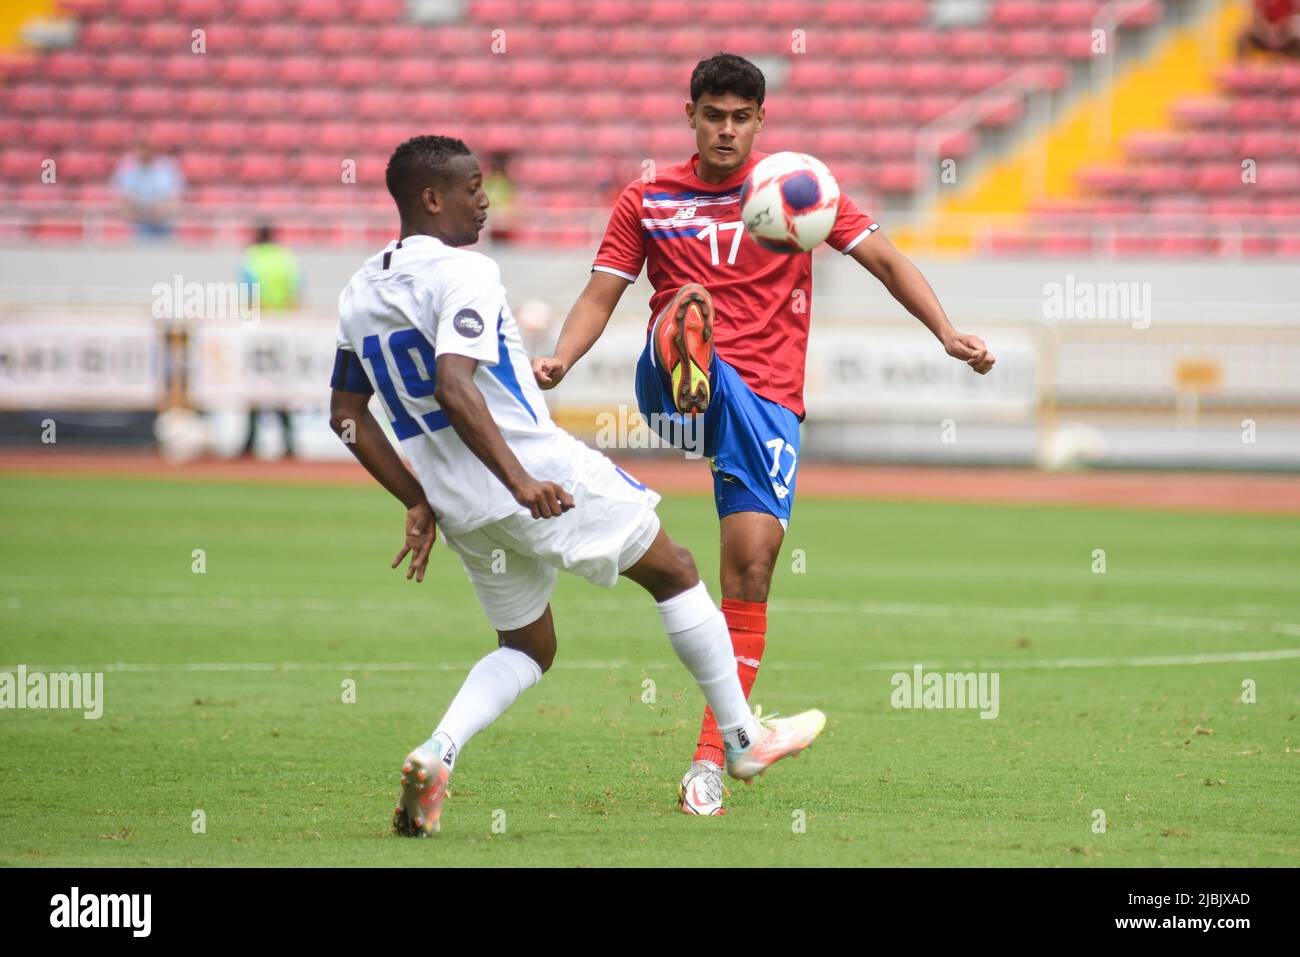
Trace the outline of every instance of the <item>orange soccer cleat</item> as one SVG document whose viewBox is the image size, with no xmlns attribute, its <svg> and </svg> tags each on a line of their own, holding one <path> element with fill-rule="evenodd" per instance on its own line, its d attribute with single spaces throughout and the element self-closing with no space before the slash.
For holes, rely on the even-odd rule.
<svg viewBox="0 0 1300 957">
<path fill-rule="evenodd" d="M 729 745 L 726 749 L 727 772 L 730 776 L 750 783 L 753 777 L 765 773 L 770 766 L 785 757 L 796 756 L 813 742 L 825 727 L 826 717 L 820 710 L 806 711 L 788 718 L 764 717 L 757 707 L 754 715 L 763 731 L 762 736 L 745 751 L 735 751 Z"/>
<path fill-rule="evenodd" d="M 447 795 L 450 772 L 431 750 L 421 747 L 410 753 L 403 764 L 401 782 L 402 788 L 393 818 L 393 829 L 399 836 L 424 837 L 439 832 L 441 810 Z"/>
<path fill-rule="evenodd" d="M 684 414 L 706 412 L 710 399 L 710 378 L 714 313 L 711 298 L 705 287 L 697 283 L 687 283 L 679 289 L 657 319 L 654 333 L 656 355 L 671 378 L 674 403 L 677 411 Z"/>
</svg>

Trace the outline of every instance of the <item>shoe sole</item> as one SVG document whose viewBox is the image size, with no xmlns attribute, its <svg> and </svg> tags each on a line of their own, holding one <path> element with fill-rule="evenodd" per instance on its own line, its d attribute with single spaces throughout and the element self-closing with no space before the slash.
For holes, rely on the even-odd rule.
<svg viewBox="0 0 1300 957">
<path fill-rule="evenodd" d="M 431 768 L 421 758 L 409 756 L 402 767 L 401 784 L 402 788 L 393 816 L 393 830 L 397 835 L 423 838 L 439 832 L 441 810 L 447 794 L 448 772 L 439 762 Z M 431 788 L 433 788 L 432 807 L 427 809 L 421 806 Z"/>
<path fill-rule="evenodd" d="M 708 368 L 700 368 L 688 348 L 688 336 L 699 341 L 702 352 L 709 349 L 712 338 L 713 309 L 710 295 L 704 287 L 697 283 L 688 283 L 680 288 L 669 306 L 668 320 L 673 323 L 673 343 L 678 355 L 681 373 L 675 379 L 674 402 L 678 412 L 683 414 L 702 413 L 706 411 L 710 400 Z"/>
</svg>

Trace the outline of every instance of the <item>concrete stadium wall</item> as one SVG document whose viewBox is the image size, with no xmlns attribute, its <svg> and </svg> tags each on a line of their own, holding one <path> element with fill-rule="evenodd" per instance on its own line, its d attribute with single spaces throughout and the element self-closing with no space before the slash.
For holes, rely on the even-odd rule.
<svg viewBox="0 0 1300 957">
<path fill-rule="evenodd" d="M 1145 262 L 1086 260 L 919 261 L 959 330 L 980 334 L 1005 358 L 993 381 L 944 380 L 950 360 L 874 279 L 845 256 L 818 253 L 815 267 L 809 413 L 804 429 L 805 456 L 876 461 L 1092 463 L 1121 466 L 1193 465 L 1232 468 L 1300 469 L 1300 269 L 1292 264 L 1260 262 Z M 240 250 L 135 247 L 7 249 L 0 253 L 0 319 L 32 313 L 28 307 L 45 303 L 64 315 L 92 317 L 104 306 L 149 315 L 155 282 L 233 282 Z M 643 276 L 625 295 L 602 345 L 549 400 L 564 426 L 591 435 L 598 410 L 631 402 L 630 373 L 648 314 L 649 285 Z M 483 247 L 499 262 L 515 316 L 530 315 L 539 327 L 530 340 L 535 351 L 548 351 L 565 313 L 586 282 L 591 257 L 585 252 L 550 253 Z M 370 250 L 308 250 L 300 253 L 306 276 L 308 312 L 328 330 L 338 291 Z M 1135 283 L 1133 314 L 1101 315 L 1055 315 L 1070 290 Z M 1196 363 L 1230 363 L 1226 390 L 1179 391 L 1177 408 L 1169 406 L 1169 356 L 1185 354 Z M 1101 383 L 1100 400 L 1048 401 L 1057 379 L 1090 375 Z M 314 413 L 304 417 L 304 446 L 332 450 L 334 437 L 317 431 Z M 1245 379 L 1290 379 L 1273 390 L 1240 391 Z M 1048 356 L 1072 355 L 1060 343 L 1075 345 L 1074 372 L 1055 368 Z M 995 402 L 1012 378 L 1020 381 L 1011 408 Z M 1101 338 L 1109 351 L 1090 369 L 1087 348 Z M 229 445 L 237 444 L 242 417 L 228 417 Z M 950 419 L 956 427 L 956 438 L 944 431 Z M 1131 354 L 1156 360 L 1124 362 Z"/>
</svg>

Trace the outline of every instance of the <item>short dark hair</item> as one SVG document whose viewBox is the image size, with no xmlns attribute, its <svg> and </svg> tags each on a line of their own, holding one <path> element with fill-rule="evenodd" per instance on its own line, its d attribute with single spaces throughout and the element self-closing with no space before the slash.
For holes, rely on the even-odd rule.
<svg viewBox="0 0 1300 957">
<path fill-rule="evenodd" d="M 415 204 L 421 191 L 431 182 L 440 185 L 445 182 L 449 164 L 453 157 L 473 154 L 464 142 L 457 138 L 438 135 L 422 135 L 411 138 L 399 145 L 391 156 L 386 169 L 386 186 L 399 207 L 405 208 Z"/>
<path fill-rule="evenodd" d="M 754 100 L 761 107 L 765 97 L 765 78 L 757 66 L 742 57 L 730 53 L 719 52 L 711 57 L 700 61 L 693 70 L 690 82 L 690 93 L 692 102 L 698 102 L 700 96 L 706 92 L 713 95 L 734 94 L 744 99 Z"/>
</svg>

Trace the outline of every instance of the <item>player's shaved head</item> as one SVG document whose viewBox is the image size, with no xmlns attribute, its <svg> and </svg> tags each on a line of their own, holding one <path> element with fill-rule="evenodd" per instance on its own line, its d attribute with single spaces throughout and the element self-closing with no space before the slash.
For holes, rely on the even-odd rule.
<svg viewBox="0 0 1300 957">
<path fill-rule="evenodd" d="M 743 99 L 753 100 L 761 107 L 765 97 L 765 77 L 757 66 L 742 57 L 732 54 L 720 52 L 711 57 L 700 61 L 693 70 L 690 82 L 691 101 L 697 103 L 702 95 L 706 93 L 717 96 L 733 94 Z"/>
<path fill-rule="evenodd" d="M 419 207 L 424 189 L 432 187 L 438 190 L 446 189 L 458 175 L 465 175 L 461 157 L 473 157 L 472 151 L 458 138 L 436 135 L 420 135 L 412 138 L 399 145 L 390 158 L 386 171 L 386 184 L 400 211 L 410 210 Z"/>
</svg>

